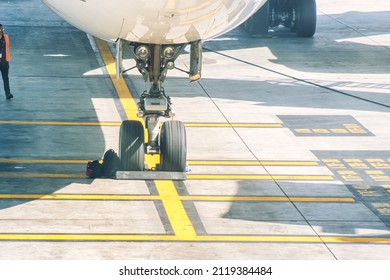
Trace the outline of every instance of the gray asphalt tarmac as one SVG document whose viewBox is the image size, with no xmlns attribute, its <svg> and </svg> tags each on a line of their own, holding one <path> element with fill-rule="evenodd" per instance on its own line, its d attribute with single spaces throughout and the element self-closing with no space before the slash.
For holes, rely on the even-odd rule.
<svg viewBox="0 0 390 280">
<path fill-rule="evenodd" d="M 272 31 L 267 38 L 251 38 L 240 28 L 205 43 L 203 80 L 190 84 L 184 73 L 174 70 L 168 74 L 165 89 L 172 99 L 177 114 L 175 118 L 184 122 L 187 130 L 189 170 L 186 181 L 90 179 L 84 175 L 87 160 L 99 159 L 108 148 L 118 149 L 119 124 L 122 120 L 136 118 L 131 106 L 146 87 L 137 70 L 131 70 L 118 82 L 112 74 L 113 47 L 70 26 L 54 14 L 38 0 L 0 2 L 1 20 L 11 40 L 10 84 L 14 99 L 0 101 L 0 259 L 96 259 L 185 259 L 218 259 L 325 260 L 390 259 L 390 66 L 389 3 L 384 0 L 375 2 L 318 0 L 318 17 L 317 32 L 313 38 L 299 38 L 282 28 Z M 177 61 L 177 67 L 186 68 L 190 59 L 184 53 Z M 125 52 L 125 66 L 134 65 Z M 156 159 L 147 158 L 149 165 Z"/>
</svg>

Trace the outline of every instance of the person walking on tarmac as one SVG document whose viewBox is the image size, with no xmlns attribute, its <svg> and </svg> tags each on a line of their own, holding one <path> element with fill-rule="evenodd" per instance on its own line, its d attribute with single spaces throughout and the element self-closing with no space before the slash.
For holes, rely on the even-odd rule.
<svg viewBox="0 0 390 280">
<path fill-rule="evenodd" d="M 0 68 L 3 81 L 6 97 L 7 101 L 14 97 L 13 96 L 10 92 L 9 79 L 8 75 L 9 71 L 10 52 L 9 45 L 9 39 L 8 35 L 4 33 L 4 30 L 2 24 L 0 24 Z"/>
</svg>

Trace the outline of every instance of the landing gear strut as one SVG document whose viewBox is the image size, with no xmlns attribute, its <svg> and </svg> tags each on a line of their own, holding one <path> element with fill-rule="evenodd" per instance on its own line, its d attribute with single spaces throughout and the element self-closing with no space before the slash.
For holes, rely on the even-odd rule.
<svg viewBox="0 0 390 280">
<path fill-rule="evenodd" d="M 160 154 L 160 165 L 156 168 L 160 171 L 186 172 L 187 145 L 186 140 L 186 131 L 183 123 L 179 121 L 166 120 L 163 123 L 162 118 L 172 118 L 175 114 L 172 105 L 170 97 L 166 95 L 162 85 L 166 77 L 167 71 L 175 68 L 175 61 L 187 45 L 142 45 L 133 45 L 130 49 L 135 60 L 137 68 L 143 76 L 144 80 L 150 84 L 150 89 L 142 94 L 138 103 L 137 116 L 144 119 L 147 131 L 148 140 L 145 144 L 144 130 L 142 122 L 138 121 L 131 121 L 127 120 L 123 122 L 120 129 L 119 150 L 119 156 L 122 163 L 122 169 L 125 171 L 142 171 L 145 169 L 144 162 L 145 154 Z M 185 72 L 189 74 L 191 82 L 199 79 L 201 75 L 202 49 L 201 40 L 190 44 L 191 45 L 190 64 L 190 70 Z"/>
</svg>

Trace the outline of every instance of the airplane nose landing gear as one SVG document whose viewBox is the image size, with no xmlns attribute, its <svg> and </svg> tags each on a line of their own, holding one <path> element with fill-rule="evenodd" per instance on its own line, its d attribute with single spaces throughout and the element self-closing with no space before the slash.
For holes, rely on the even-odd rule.
<svg viewBox="0 0 390 280">
<path fill-rule="evenodd" d="M 186 172 L 187 149 L 185 125 L 182 122 L 169 120 L 162 122 L 161 118 L 172 118 L 175 114 L 171 107 L 171 99 L 166 95 L 162 86 L 168 70 L 175 68 L 174 63 L 176 59 L 184 49 L 186 45 L 169 46 L 157 45 L 135 45 L 131 50 L 136 62 L 136 66 L 143 76 L 145 81 L 150 83 L 150 87 L 149 91 L 142 94 L 138 103 L 137 116 L 144 118 L 148 136 L 148 142 L 145 143 L 144 129 L 141 121 L 133 121 L 127 120 L 123 122 L 120 129 L 119 154 L 122 164 L 123 171 L 144 171 L 145 167 L 144 162 L 145 154 L 160 154 L 160 163 L 157 167 L 157 171 L 182 172 Z M 202 50 L 200 41 L 191 43 L 191 63 L 189 73 L 191 82 L 200 78 L 201 66 Z"/>
</svg>

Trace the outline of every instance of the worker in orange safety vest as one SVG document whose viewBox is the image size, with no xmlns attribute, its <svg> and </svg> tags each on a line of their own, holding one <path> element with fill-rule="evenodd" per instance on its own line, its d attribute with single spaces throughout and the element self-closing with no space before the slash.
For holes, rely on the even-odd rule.
<svg viewBox="0 0 390 280">
<path fill-rule="evenodd" d="M 9 71 L 10 51 L 9 44 L 9 39 L 8 35 L 4 33 L 4 30 L 2 24 L 0 24 L 0 68 L 3 81 L 6 98 L 8 100 L 9 100 L 14 97 L 13 96 L 10 92 L 9 79 L 8 75 Z"/>
</svg>

